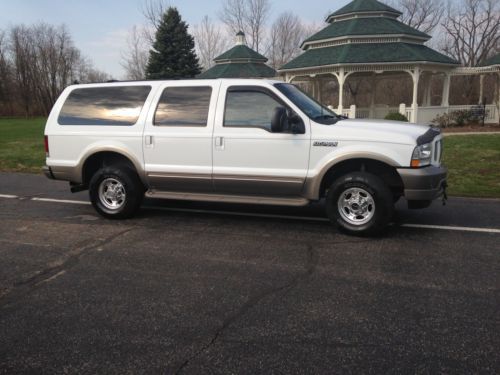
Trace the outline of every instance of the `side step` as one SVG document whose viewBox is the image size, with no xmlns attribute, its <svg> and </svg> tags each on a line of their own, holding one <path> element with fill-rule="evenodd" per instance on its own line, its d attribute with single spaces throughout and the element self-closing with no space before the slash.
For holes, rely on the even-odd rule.
<svg viewBox="0 0 500 375">
<path fill-rule="evenodd" d="M 172 192 L 149 190 L 151 191 L 146 192 L 146 197 L 151 198 L 157 198 L 177 200 L 203 201 L 210 202 L 242 203 L 249 204 L 273 205 L 294 206 L 305 206 L 310 202 L 306 198 L 300 197 L 289 197 L 285 198 L 275 197 L 249 196 L 222 194 L 212 194 L 192 193 Z"/>
</svg>

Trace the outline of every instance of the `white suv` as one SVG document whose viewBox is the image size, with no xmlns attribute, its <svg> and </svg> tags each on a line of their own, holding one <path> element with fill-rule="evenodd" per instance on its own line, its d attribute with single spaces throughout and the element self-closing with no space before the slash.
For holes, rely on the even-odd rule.
<svg viewBox="0 0 500 375">
<path fill-rule="evenodd" d="M 445 193 L 447 170 L 441 166 L 442 138 L 440 131 L 428 126 L 388 121 L 362 120 L 349 120 L 339 116 L 309 97 L 293 85 L 277 81 L 230 79 L 220 80 L 143 81 L 71 86 L 62 93 L 50 114 L 45 129 L 47 159 L 44 171 L 49 178 L 69 181 L 73 192 L 89 189 L 91 203 L 101 215 L 111 218 L 129 218 L 137 211 L 145 195 L 158 198 L 301 206 L 326 197 L 326 211 L 332 221 L 348 232 L 358 234 L 374 234 L 381 231 L 390 221 L 395 201 L 404 195 L 411 208 L 422 208 Z"/>
</svg>

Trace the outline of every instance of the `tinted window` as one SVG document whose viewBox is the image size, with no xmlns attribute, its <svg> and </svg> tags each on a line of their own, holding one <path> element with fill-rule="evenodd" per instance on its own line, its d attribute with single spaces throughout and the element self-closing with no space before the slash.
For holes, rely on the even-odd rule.
<svg viewBox="0 0 500 375">
<path fill-rule="evenodd" d="M 224 126 L 231 127 L 255 127 L 262 128 L 271 131 L 271 121 L 275 108 L 282 106 L 274 99 L 265 93 L 250 91 L 229 91 L 227 94 L 225 111 Z"/>
<path fill-rule="evenodd" d="M 106 87 L 86 88 L 76 89 L 71 92 L 63 106 L 58 119 L 59 124 L 64 125 L 134 125 L 137 121 L 145 101 L 148 95 L 151 90 L 151 86 L 128 86 L 126 87 Z"/>
<path fill-rule="evenodd" d="M 169 87 L 164 90 L 160 99 L 154 118 L 154 124 L 160 126 L 207 126 L 208 114 L 212 89 L 211 87 Z"/>
</svg>

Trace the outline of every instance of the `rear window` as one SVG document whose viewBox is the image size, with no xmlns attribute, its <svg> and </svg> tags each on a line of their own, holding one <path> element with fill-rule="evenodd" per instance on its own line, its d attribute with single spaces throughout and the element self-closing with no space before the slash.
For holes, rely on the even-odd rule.
<svg viewBox="0 0 500 375">
<path fill-rule="evenodd" d="M 101 87 L 76 89 L 72 91 L 66 100 L 59 115 L 58 123 L 62 125 L 105 125 L 128 126 L 134 125 L 138 119 L 144 104 L 151 90 L 151 86 L 121 86 L 119 87 Z"/>
</svg>

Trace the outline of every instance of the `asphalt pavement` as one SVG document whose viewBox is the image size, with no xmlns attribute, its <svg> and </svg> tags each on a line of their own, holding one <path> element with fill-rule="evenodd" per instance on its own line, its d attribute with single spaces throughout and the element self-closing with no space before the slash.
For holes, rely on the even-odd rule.
<svg viewBox="0 0 500 375">
<path fill-rule="evenodd" d="M 87 193 L 70 194 L 66 183 L 47 180 L 44 176 L 0 173 L 0 373 L 87 373 L 118 374 L 135 373 L 194 374 L 209 373 L 276 374 L 395 373 L 500 373 L 500 200 L 451 198 L 445 207 L 436 202 L 429 209 L 410 211 L 399 201 L 393 226 L 380 238 L 366 239 L 347 236 L 336 231 L 324 218 L 322 204 L 294 208 L 147 200 L 136 218 L 124 221 L 102 220 L 88 204 Z"/>
</svg>

